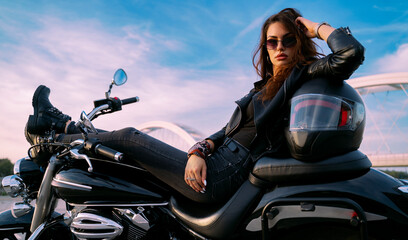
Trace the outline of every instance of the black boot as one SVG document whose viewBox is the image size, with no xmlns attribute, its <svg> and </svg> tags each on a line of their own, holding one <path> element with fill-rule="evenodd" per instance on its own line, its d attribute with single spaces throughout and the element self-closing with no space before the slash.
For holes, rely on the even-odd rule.
<svg viewBox="0 0 408 240">
<path fill-rule="evenodd" d="M 29 152 L 29 156 L 34 162 L 43 167 L 46 166 L 49 160 L 53 153 L 52 151 L 52 147 L 45 144 L 43 143 L 46 143 L 53 142 L 55 137 L 52 133 L 44 136 L 29 133 L 27 129 L 28 124 L 27 123 L 24 131 L 26 139 L 30 144 L 30 145 L 35 147 L 30 148 Z M 29 115 L 29 120 L 34 117 L 33 115 Z M 33 119 L 30 121 L 34 121 Z M 38 146 L 33 146 L 36 145 Z"/>
<path fill-rule="evenodd" d="M 72 120 L 70 116 L 64 114 L 52 105 L 49 100 L 50 89 L 46 86 L 40 85 L 36 90 L 33 96 L 32 103 L 34 110 L 34 115 L 30 115 L 29 119 L 26 126 L 26 132 L 33 134 L 45 134 L 45 133 L 53 130 L 57 133 L 63 133 L 65 129 L 66 124 L 68 120 Z"/>
</svg>

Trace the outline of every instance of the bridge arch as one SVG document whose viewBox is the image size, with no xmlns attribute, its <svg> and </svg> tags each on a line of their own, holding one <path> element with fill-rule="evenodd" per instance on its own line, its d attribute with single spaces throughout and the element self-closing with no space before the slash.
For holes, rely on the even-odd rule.
<svg viewBox="0 0 408 240">
<path fill-rule="evenodd" d="M 187 151 L 192 145 L 198 141 L 203 139 L 202 134 L 195 130 L 186 126 L 169 122 L 163 121 L 151 121 L 141 124 L 136 128 L 141 131 L 154 137 L 166 143 L 184 151 Z"/>
<path fill-rule="evenodd" d="M 359 92 L 363 99 L 366 105 L 367 115 L 367 123 L 361 150 L 368 155 L 374 166 L 379 167 L 404 166 L 408 166 L 408 103 L 408 72 L 403 72 L 399 73 L 394 73 L 380 74 L 350 79 L 347 82 Z M 161 121 L 151 121 L 138 126 L 141 131 L 153 136 L 179 149 L 186 151 L 196 142 L 204 138 L 202 134 L 188 127 L 173 123 Z M 384 95 L 391 95 L 397 92 L 400 96 L 399 101 L 392 101 L 389 103 L 383 100 Z M 390 108 L 387 104 L 391 104 L 394 109 Z M 387 118 L 385 119 L 377 118 L 378 116 Z M 378 101 L 372 102 L 373 99 Z M 381 107 L 379 111 L 378 106 Z M 393 145 L 400 145 L 396 147 Z"/>
</svg>

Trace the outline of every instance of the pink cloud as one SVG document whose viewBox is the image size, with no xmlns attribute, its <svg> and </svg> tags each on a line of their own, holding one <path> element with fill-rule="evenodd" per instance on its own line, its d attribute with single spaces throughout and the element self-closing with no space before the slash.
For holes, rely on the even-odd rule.
<svg viewBox="0 0 408 240">
<path fill-rule="evenodd" d="M 255 80 L 252 72 L 249 73 L 237 67 L 232 70 L 195 71 L 194 69 L 176 69 L 160 65 L 151 59 L 161 53 L 155 40 L 161 38 L 136 26 L 128 26 L 113 32 L 105 29 L 96 21 L 66 22 L 60 19 L 43 19 L 41 30 L 27 31 L 21 42 L 10 46 L 14 50 L 0 55 L 0 72 L 3 82 L 0 94 L 5 100 L 0 103 L 1 114 L 0 137 L 0 158 L 6 157 L 14 161 L 25 156 L 29 145 L 25 140 L 23 132 L 28 115 L 32 113 L 31 100 L 33 92 L 38 85 L 43 84 L 51 88 L 50 100 L 55 106 L 76 120 L 82 110 L 89 111 L 93 108 L 92 100 L 103 98 L 114 72 L 118 68 L 124 68 L 130 78 L 127 84 L 113 89 L 112 95 L 124 98 L 138 95 L 142 102 L 129 106 L 125 106 L 123 111 L 96 119 L 95 123 L 99 128 L 114 129 L 130 126 L 136 126 L 146 121 L 159 120 L 171 121 L 186 124 L 198 129 L 205 134 L 209 134 L 223 126 L 235 107 L 234 102 L 249 90 Z M 168 47 L 175 51 L 182 48 L 182 43 L 167 39 L 162 47 Z M 216 109 L 209 114 L 200 115 L 201 109 L 212 109 Z"/>
<path fill-rule="evenodd" d="M 386 55 L 378 60 L 376 64 L 375 63 L 376 69 L 376 71 L 387 73 L 390 72 L 403 72 L 407 71 L 408 55 L 408 43 L 400 45 L 396 52 Z"/>
</svg>

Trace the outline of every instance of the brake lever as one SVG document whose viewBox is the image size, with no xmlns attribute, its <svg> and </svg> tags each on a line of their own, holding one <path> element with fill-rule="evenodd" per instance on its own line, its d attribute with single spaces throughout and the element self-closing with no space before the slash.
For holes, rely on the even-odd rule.
<svg viewBox="0 0 408 240">
<path fill-rule="evenodd" d="M 71 156 L 75 159 L 81 159 L 85 160 L 88 164 L 89 165 L 88 172 L 93 172 L 93 167 L 91 162 L 87 155 L 83 154 L 80 154 L 78 149 L 74 148 L 75 149 L 71 149 L 70 152 Z"/>
</svg>

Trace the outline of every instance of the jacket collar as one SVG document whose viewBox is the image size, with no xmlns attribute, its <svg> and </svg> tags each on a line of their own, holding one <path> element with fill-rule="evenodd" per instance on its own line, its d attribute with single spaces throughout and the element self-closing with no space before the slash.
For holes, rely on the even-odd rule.
<svg viewBox="0 0 408 240">
<path fill-rule="evenodd" d="M 269 73 L 264 79 L 257 81 L 254 83 L 254 87 L 256 91 L 259 91 L 264 87 L 268 80 L 271 76 Z"/>
<path fill-rule="evenodd" d="M 265 122 L 273 122 L 273 118 L 277 116 L 281 111 L 282 107 L 285 107 L 287 103 L 293 94 L 301 85 L 307 78 L 305 77 L 306 67 L 299 68 L 295 67 L 289 76 L 282 85 L 276 94 L 272 99 L 262 102 L 258 95 L 261 92 L 259 92 L 253 96 L 254 104 L 254 119 L 257 130 L 265 126 Z M 259 84 L 266 83 L 265 79 L 254 83 Z"/>
</svg>

